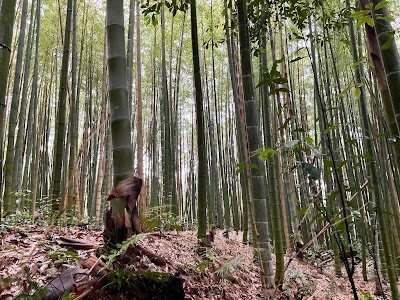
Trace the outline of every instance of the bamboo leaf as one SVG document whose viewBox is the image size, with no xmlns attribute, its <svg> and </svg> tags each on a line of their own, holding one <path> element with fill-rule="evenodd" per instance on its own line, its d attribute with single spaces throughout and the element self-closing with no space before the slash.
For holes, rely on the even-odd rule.
<svg viewBox="0 0 400 300">
<path fill-rule="evenodd" d="M 358 20 L 356 24 L 356 27 L 359 27 L 365 24 L 370 17 L 368 14 L 367 16 L 365 16 L 359 19 Z"/>
<path fill-rule="evenodd" d="M 308 175 L 309 178 L 313 180 L 316 180 L 320 178 L 320 173 L 318 169 L 316 168 L 311 164 L 307 163 L 303 163 L 304 170 L 305 170 Z"/>
<path fill-rule="evenodd" d="M 305 142 L 311 144 L 313 143 L 313 138 L 308 136 L 306 137 L 305 138 Z"/>
<path fill-rule="evenodd" d="M 280 84 L 287 83 L 287 80 L 286 79 L 282 77 L 278 77 L 278 78 L 273 79 L 273 82 L 277 84 Z"/>
<path fill-rule="evenodd" d="M 361 92 L 360 88 L 356 87 L 357 88 L 354 88 L 353 92 L 356 98 L 359 98 L 361 96 Z"/>
<path fill-rule="evenodd" d="M 375 9 L 376 11 L 381 9 L 382 8 L 386 6 L 388 6 L 389 2 L 390 1 L 383 1 L 379 3 L 375 6 Z"/>
<path fill-rule="evenodd" d="M 389 22 L 394 22 L 395 20 L 392 16 L 388 16 L 382 17 L 384 16 L 378 16 L 377 19 L 382 20 Z"/>
<path fill-rule="evenodd" d="M 301 216 L 302 216 L 306 213 L 308 208 L 307 207 L 302 209 L 301 208 L 298 212 L 298 215 Z"/>
<path fill-rule="evenodd" d="M 281 92 L 289 92 L 289 89 L 287 88 L 278 88 L 277 90 Z"/>
<path fill-rule="evenodd" d="M 285 148 L 292 148 L 298 144 L 299 142 L 299 140 L 292 140 L 287 142 L 282 146 Z"/>
<path fill-rule="evenodd" d="M 370 13 L 366 10 L 362 10 L 358 11 L 352 14 L 351 17 L 354 19 L 359 19 L 363 17 L 367 14 Z"/>
<path fill-rule="evenodd" d="M 366 22 L 367 22 L 367 23 L 370 27 L 374 27 L 374 20 L 370 17 L 369 17 Z"/>
<path fill-rule="evenodd" d="M 302 57 L 298 56 L 300 57 L 297 57 L 289 61 L 289 63 L 291 63 L 301 60 L 305 58 L 304 56 Z"/>
<path fill-rule="evenodd" d="M 333 162 L 331 160 L 327 159 L 323 161 L 324 163 L 324 167 L 327 168 L 332 168 L 333 166 Z"/>
<path fill-rule="evenodd" d="M 341 39 L 340 41 L 347 45 L 347 46 L 351 46 L 351 44 L 350 40 L 346 39 Z"/>
<path fill-rule="evenodd" d="M 322 155 L 322 152 L 315 146 L 311 144 L 306 142 L 305 144 L 311 149 L 315 156 L 319 157 L 319 159 Z"/>
<path fill-rule="evenodd" d="M 350 87 L 345 88 L 342 92 L 341 91 L 338 95 L 338 97 L 343 97 L 350 89 Z"/>
<path fill-rule="evenodd" d="M 356 145 L 357 144 L 357 140 L 355 139 L 349 139 L 345 142 L 351 145 Z"/>
<path fill-rule="evenodd" d="M 343 220 L 339 220 L 335 227 L 337 231 L 342 232 L 344 232 L 346 228 L 345 226 L 345 222 L 344 224 Z"/>
<path fill-rule="evenodd" d="M 245 163 L 238 163 L 236 166 L 236 168 L 235 173 L 238 174 L 244 171 L 245 169 Z"/>
<path fill-rule="evenodd" d="M 267 159 L 271 159 L 272 157 L 276 152 L 276 150 L 271 148 L 267 148 L 260 151 L 258 158 L 263 161 L 266 161 Z"/>
<path fill-rule="evenodd" d="M 258 169 L 258 168 L 257 164 L 252 163 L 251 165 L 250 163 L 250 168 L 254 169 Z"/>
<path fill-rule="evenodd" d="M 349 162 L 348 160 L 344 160 L 340 162 L 339 163 L 337 167 L 339 170 L 341 168 Z"/>
<path fill-rule="evenodd" d="M 385 50 L 392 46 L 393 42 L 393 39 L 390 39 L 380 47 L 381 51 Z"/>
</svg>

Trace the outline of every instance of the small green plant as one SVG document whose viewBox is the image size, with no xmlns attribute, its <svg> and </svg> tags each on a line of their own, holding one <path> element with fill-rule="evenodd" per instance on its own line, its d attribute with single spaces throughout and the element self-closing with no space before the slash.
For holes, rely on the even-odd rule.
<svg viewBox="0 0 400 300">
<path fill-rule="evenodd" d="M 14 213 L 6 213 L 4 216 L 4 224 L 6 224 L 10 226 L 15 226 L 22 223 L 25 223 L 27 219 L 31 218 L 30 217 L 28 213 L 24 211 L 18 210 Z"/>
<path fill-rule="evenodd" d="M 49 197 L 48 196 L 44 196 L 42 197 L 37 199 L 36 203 L 37 211 L 36 211 L 38 216 L 40 216 L 40 219 L 45 219 L 46 215 L 48 218 L 51 214 L 51 212 L 52 202 L 51 202 Z M 51 221 L 49 220 L 48 220 L 46 221 Z"/>
<path fill-rule="evenodd" d="M 214 273 L 220 277 L 224 278 L 228 278 L 233 276 L 232 274 L 232 270 L 235 268 L 239 268 L 243 259 L 242 255 L 237 258 L 233 259 L 229 261 L 225 264 L 215 270 Z"/>
<path fill-rule="evenodd" d="M 316 252 L 309 248 L 304 251 L 305 257 L 311 264 L 315 266 L 319 266 L 321 263 L 322 262 L 319 256 Z"/>
<path fill-rule="evenodd" d="M 110 278 L 110 286 L 114 286 L 120 291 L 126 288 L 130 287 L 145 288 L 146 285 L 149 286 L 148 282 L 152 282 L 165 283 L 169 277 L 167 273 L 147 271 L 130 271 L 126 270 L 116 269 L 111 273 Z"/>
<path fill-rule="evenodd" d="M 2 291 L 6 290 L 13 282 L 18 281 L 14 278 L 10 277 L 3 277 L 5 278 L 0 278 L 0 294 L 2 294 Z"/>
<path fill-rule="evenodd" d="M 200 271 L 203 272 L 209 267 L 213 266 L 214 263 L 211 261 L 203 261 L 201 262 L 195 266 L 195 270 L 196 269 Z"/>
<path fill-rule="evenodd" d="M 173 230 L 180 231 L 185 227 L 185 223 L 181 219 L 181 218 L 175 215 L 171 210 L 172 206 L 170 205 L 164 205 L 160 206 L 156 206 L 148 209 L 145 214 L 141 218 L 141 222 L 145 228 L 147 228 L 150 230 L 169 231 Z"/>
<path fill-rule="evenodd" d="M 71 291 L 69 288 L 67 289 L 66 289 L 60 299 L 61 300 L 74 300 L 76 297 L 72 295 L 70 295 Z"/>
<path fill-rule="evenodd" d="M 13 227 L 7 224 L 0 224 L 0 235 L 3 235 L 9 232 L 13 229 Z"/>
<path fill-rule="evenodd" d="M 374 300 L 374 299 L 371 294 L 370 291 L 361 291 L 361 295 L 362 299 L 369 300 Z"/>
<path fill-rule="evenodd" d="M 32 192 L 29 190 L 24 190 L 20 191 L 12 192 L 12 196 L 16 199 L 16 207 L 15 212 L 6 212 L 3 216 L 3 223 L 13 226 L 20 224 L 24 224 L 29 222 L 32 217 L 30 213 L 31 201 L 32 201 L 30 197 Z"/>
<path fill-rule="evenodd" d="M 204 261 L 201 262 L 195 266 L 195 270 L 196 269 L 203 272 L 207 268 L 213 266 L 215 262 L 215 256 L 211 249 L 207 249 L 204 254 L 203 257 Z"/>
<path fill-rule="evenodd" d="M 31 202 L 30 195 L 33 193 L 29 190 L 25 190 L 21 191 L 17 191 L 13 193 L 16 200 L 16 204 L 19 209 L 19 210 L 23 210 L 23 206 L 21 205 L 26 205 L 30 203 Z"/>
<path fill-rule="evenodd" d="M 309 278 L 299 271 L 295 269 L 288 269 L 286 274 L 285 283 L 283 289 L 283 294 L 290 299 L 303 299 L 306 295 L 310 295 L 314 292 L 316 287 L 314 281 L 310 278 Z"/>
<path fill-rule="evenodd" d="M 40 300 L 46 293 L 47 288 L 39 288 L 39 284 L 33 280 L 31 276 L 30 271 L 28 267 L 24 267 L 25 278 L 20 281 L 22 286 L 23 286 L 23 292 L 14 299 L 19 300 Z"/>
<path fill-rule="evenodd" d="M 67 250 L 57 250 L 57 251 L 47 254 L 48 257 L 52 259 L 56 262 L 70 264 L 74 262 L 79 260 L 80 258 L 78 254 L 76 252 Z"/>
<path fill-rule="evenodd" d="M 183 299 L 183 290 L 181 286 L 182 282 L 180 278 L 175 276 L 171 276 L 167 273 L 150 271 L 135 271 L 118 269 L 111 272 L 108 278 L 110 283 L 106 287 L 109 289 L 120 292 L 124 293 L 130 300 L 132 295 L 137 295 L 137 291 L 144 295 L 146 299 Z"/>
<path fill-rule="evenodd" d="M 117 250 L 115 249 L 111 250 L 111 253 L 107 255 L 102 254 L 102 258 L 105 258 L 107 261 L 104 268 L 107 269 L 111 269 L 112 264 L 116 261 L 118 257 L 125 254 L 129 247 L 130 247 L 137 244 L 137 242 L 141 240 L 148 235 L 150 234 L 146 233 L 142 233 L 144 234 L 140 234 L 134 235 L 126 240 L 121 243 L 123 244 L 118 244 L 115 246 L 119 249 Z"/>
</svg>

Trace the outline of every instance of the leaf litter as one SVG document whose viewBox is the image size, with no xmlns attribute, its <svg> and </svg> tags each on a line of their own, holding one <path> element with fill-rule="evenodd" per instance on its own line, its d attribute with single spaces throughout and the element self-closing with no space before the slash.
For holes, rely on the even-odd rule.
<svg viewBox="0 0 400 300">
<path fill-rule="evenodd" d="M 135 268 L 178 275 L 184 279 L 183 287 L 187 298 L 196 300 L 205 299 L 213 300 L 266 299 L 262 292 L 259 271 L 252 247 L 241 243 L 242 238 L 241 233 L 230 232 L 229 238 L 225 238 L 221 230 L 217 230 L 213 244 L 201 253 L 198 252 L 196 231 L 152 233 L 137 243 L 167 260 L 166 266 L 157 266 L 144 255 Z M 15 298 L 30 287 L 32 292 L 37 288 L 43 286 L 68 268 L 75 267 L 77 258 L 85 259 L 95 253 L 95 249 L 69 251 L 59 245 L 59 238 L 64 236 L 72 238 L 84 239 L 95 244 L 101 245 L 103 240 L 101 231 L 95 231 L 77 227 L 59 229 L 55 228 L 46 235 L 41 225 L 25 225 L 16 227 L 8 227 L 0 231 L 0 299 L 5 300 Z M 343 276 L 338 278 L 334 274 L 333 259 L 322 267 L 314 264 L 310 261 L 301 261 L 293 258 L 285 272 L 285 280 L 281 291 L 275 291 L 276 299 L 302 299 L 315 300 L 334 299 L 351 300 L 353 296 L 343 268 L 342 272 Z M 357 265 L 354 276 L 356 286 L 361 299 L 385 299 L 374 294 L 375 286 L 372 278 L 373 264 L 371 260 L 367 265 L 369 281 L 365 282 L 362 277 L 361 265 Z M 391 297 L 386 283 L 383 284 L 387 300 Z M 126 299 L 121 296 L 114 299 Z"/>
</svg>

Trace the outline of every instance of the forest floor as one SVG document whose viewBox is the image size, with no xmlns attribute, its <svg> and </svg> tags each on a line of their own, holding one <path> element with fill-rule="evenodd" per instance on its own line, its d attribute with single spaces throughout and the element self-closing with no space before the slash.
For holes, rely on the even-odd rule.
<svg viewBox="0 0 400 300">
<path fill-rule="evenodd" d="M 196 232 L 192 231 L 170 232 L 147 235 L 137 243 L 167 260 L 166 266 L 156 266 L 146 257 L 141 257 L 140 268 L 160 272 L 166 272 L 170 274 L 177 274 L 184 279 L 183 286 L 187 299 L 265 299 L 261 294 L 261 288 L 258 268 L 253 260 L 253 252 L 251 246 L 241 244 L 241 233 L 231 232 L 229 239 L 222 236 L 222 231 L 217 231 L 213 245 L 206 253 L 207 259 L 202 258 L 195 250 L 196 242 Z M 26 225 L 15 227 L 0 227 L 0 299 L 14 299 L 25 291 L 32 292 L 39 287 L 43 286 L 51 279 L 58 276 L 63 269 L 76 265 L 76 260 L 80 258 L 85 259 L 96 250 L 74 250 L 77 254 L 60 246 L 59 238 L 63 236 L 88 240 L 101 246 L 103 238 L 100 231 L 93 231 L 76 227 L 64 229 L 54 228 L 45 235 L 45 227 L 36 225 Z M 343 277 L 339 278 L 334 275 L 333 260 L 328 261 L 323 267 L 315 265 L 315 261 L 307 258 L 304 262 L 293 258 L 285 272 L 285 281 L 277 299 L 308 299 L 312 300 L 325 299 L 354 299 L 343 267 Z M 355 282 L 360 299 L 384 299 L 373 295 L 374 285 L 372 280 L 366 282 L 362 281 L 361 265 L 357 265 L 355 275 Z M 97 299 L 132 299 L 132 297 L 115 297 L 105 293 L 104 297 L 96 295 Z M 372 261 L 368 265 L 368 274 L 370 279 L 372 272 Z M 390 293 L 385 285 L 386 299 L 390 299 Z M 19 299 L 30 299 L 25 297 Z"/>
</svg>

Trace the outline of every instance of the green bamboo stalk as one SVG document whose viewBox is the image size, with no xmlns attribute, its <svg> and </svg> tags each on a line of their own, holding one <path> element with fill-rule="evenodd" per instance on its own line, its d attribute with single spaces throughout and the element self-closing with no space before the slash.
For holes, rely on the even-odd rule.
<svg viewBox="0 0 400 300">
<path fill-rule="evenodd" d="M 18 164 L 18 160 L 15 162 L 15 132 L 17 124 L 18 107 L 20 106 L 20 86 L 22 70 L 22 62 L 25 38 L 25 34 L 28 0 L 23 0 L 21 21 L 15 70 L 13 90 L 9 118 L 8 134 L 7 135 L 8 139 L 6 157 L 4 169 L 5 179 L 4 186 L 4 212 L 14 212 L 17 210 L 16 201 L 16 191 L 17 193 L 15 182 L 12 180 L 17 178 Z M 25 104 L 22 102 L 21 113 L 24 122 L 25 122 L 24 116 L 26 116 L 26 91 L 25 94 Z M 28 37 L 29 43 L 27 50 L 30 63 L 30 54 L 32 26 L 30 26 L 29 35 Z M 34 10 L 32 8 L 31 13 L 31 25 L 33 22 Z M 24 76 L 28 82 L 27 78 L 29 78 L 29 68 L 24 71 L 28 71 Z M 17 149 L 18 154 L 21 153 L 21 148 Z M 20 132 L 22 133 L 24 129 L 20 128 Z M 25 124 L 20 122 L 20 126 Z"/>
<path fill-rule="evenodd" d="M 57 212 L 60 206 L 58 201 L 61 196 L 61 179 L 63 172 L 63 159 L 65 151 L 65 146 L 64 146 L 66 130 L 65 131 L 66 115 L 66 105 L 67 87 L 68 73 L 71 31 L 72 13 L 72 0 L 68 0 L 67 5 L 67 11 L 64 40 L 62 64 L 61 67 L 60 83 L 59 90 L 56 123 L 57 123 L 55 135 L 53 164 L 52 187 L 52 207 L 53 213 Z"/>
<path fill-rule="evenodd" d="M 107 11 L 106 22 L 108 58 L 108 92 L 110 107 L 110 115 L 111 127 L 114 185 L 115 187 L 121 181 L 129 177 L 133 172 L 133 150 L 131 138 L 131 121 L 129 109 L 127 82 L 127 74 L 124 26 L 123 0 L 106 0 L 106 7 Z M 128 232 L 125 223 L 125 215 L 126 199 L 117 198 L 112 201 L 111 208 L 111 216 L 113 223 L 112 228 L 106 227 L 110 231 L 111 237 L 115 241 L 107 241 L 111 247 L 113 242 L 121 243 L 125 238 Z M 132 211 L 128 213 L 132 214 Z"/>
<path fill-rule="evenodd" d="M 254 217 L 255 227 L 257 231 L 257 244 L 255 246 L 260 258 L 261 281 L 266 288 L 272 288 L 274 284 L 270 245 L 269 238 L 268 221 L 266 217 L 266 190 L 265 186 L 266 182 L 264 167 L 256 156 L 251 157 L 251 164 L 255 167 L 251 167 L 251 197 L 254 207 Z M 239 35 L 240 45 L 242 78 L 243 84 L 247 131 L 249 152 L 255 151 L 261 147 L 261 136 L 259 128 L 259 120 L 253 80 L 250 42 L 249 41 L 246 1 L 238 0 L 237 4 L 239 24 Z"/>
<path fill-rule="evenodd" d="M 15 20 L 16 0 L 3 0 L 1 4 L 0 17 L 0 65 L 2 66 L 0 69 L 0 77 L 4 80 L 0 80 L 0 167 L 3 167 L 4 128 L 6 100 L 7 80 L 9 72 L 9 65 L 12 45 L 14 20 Z M 3 183 L 3 172 L 0 172 L 0 182 Z M 0 188 L 0 193 L 2 196 L 2 192 Z"/>
<path fill-rule="evenodd" d="M 198 203 L 197 208 L 198 229 L 197 236 L 199 240 L 204 241 L 206 237 L 207 222 L 206 211 L 206 185 L 207 167 L 204 126 L 203 100 L 203 96 L 200 69 L 197 21 L 196 0 L 190 0 L 191 26 L 192 47 L 193 59 L 193 66 L 195 89 L 196 126 L 197 130 L 197 144 L 198 166 L 198 174 L 197 199 Z"/>
</svg>

